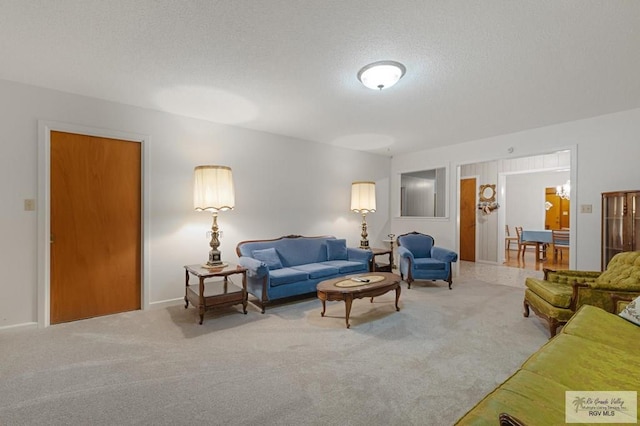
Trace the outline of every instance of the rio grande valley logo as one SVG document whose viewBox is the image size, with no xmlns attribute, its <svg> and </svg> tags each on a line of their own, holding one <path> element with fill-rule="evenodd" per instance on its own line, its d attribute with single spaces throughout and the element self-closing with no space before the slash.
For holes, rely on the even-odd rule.
<svg viewBox="0 0 640 426">
<path fill-rule="evenodd" d="M 637 391 L 567 391 L 565 394 L 565 419 L 566 423 L 637 423 Z"/>
</svg>

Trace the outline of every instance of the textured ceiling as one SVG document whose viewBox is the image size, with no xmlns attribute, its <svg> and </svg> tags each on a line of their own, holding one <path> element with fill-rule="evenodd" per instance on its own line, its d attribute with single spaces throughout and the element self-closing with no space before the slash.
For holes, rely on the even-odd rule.
<svg viewBox="0 0 640 426">
<path fill-rule="evenodd" d="M 452 144 L 556 123 L 640 107 L 640 0 L 395 0 L 190 0 L 0 0 L 0 78 L 228 124 L 388 155 Z M 408 72 L 396 86 L 381 92 L 364 88 L 355 76 L 361 67 L 377 60 L 395 60 L 404 63 Z"/>
</svg>

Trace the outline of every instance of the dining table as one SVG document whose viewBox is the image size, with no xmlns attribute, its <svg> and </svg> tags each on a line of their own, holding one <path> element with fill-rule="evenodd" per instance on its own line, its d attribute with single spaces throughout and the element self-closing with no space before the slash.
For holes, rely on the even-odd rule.
<svg viewBox="0 0 640 426">
<path fill-rule="evenodd" d="M 548 246 L 552 243 L 552 230 L 524 230 L 523 228 L 521 235 L 521 241 L 524 242 L 536 243 L 536 258 L 538 261 L 542 261 L 546 260 L 546 254 Z"/>
<path fill-rule="evenodd" d="M 548 244 L 552 243 L 552 230 L 522 230 L 522 241 L 528 241 L 544 243 Z"/>
</svg>

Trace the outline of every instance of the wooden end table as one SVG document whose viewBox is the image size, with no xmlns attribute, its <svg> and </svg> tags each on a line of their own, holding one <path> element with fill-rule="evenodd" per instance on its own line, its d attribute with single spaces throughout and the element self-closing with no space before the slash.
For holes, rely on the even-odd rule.
<svg viewBox="0 0 640 426">
<path fill-rule="evenodd" d="M 400 310 L 398 305 L 401 292 L 400 284 L 401 280 L 399 276 L 395 274 L 387 272 L 374 272 L 336 278 L 320 282 L 317 286 L 317 297 L 322 301 L 322 309 L 321 316 L 324 317 L 326 309 L 326 301 L 344 301 L 346 314 L 346 327 L 350 328 L 349 318 L 353 299 L 360 299 L 366 297 L 370 297 L 372 303 L 374 297 L 382 295 L 392 290 L 396 291 L 395 303 L 396 311 Z M 383 280 L 371 283 L 356 283 L 357 285 L 349 287 L 340 287 L 336 285 L 353 277 L 368 278 L 366 277 L 383 276 Z"/>
<path fill-rule="evenodd" d="M 228 264 L 226 266 L 214 269 L 206 268 L 201 265 L 185 265 L 185 309 L 188 308 L 189 302 L 198 308 L 200 320 L 199 324 L 203 323 L 204 314 L 206 310 L 211 308 L 236 305 L 241 303 L 243 306 L 243 313 L 247 314 L 247 308 L 248 294 L 246 288 L 246 268 L 233 264 Z M 242 282 L 241 287 L 237 286 L 228 276 L 239 273 L 242 277 Z M 189 285 L 190 274 L 196 276 L 199 280 L 198 284 Z M 223 279 L 207 282 L 204 281 L 216 277 Z"/>
<path fill-rule="evenodd" d="M 373 255 L 370 264 L 370 271 L 373 272 L 379 271 L 384 272 L 392 272 L 393 264 L 393 249 L 374 248 L 370 248 Z M 376 263 L 376 257 L 382 255 L 389 255 L 389 264 L 382 264 Z"/>
</svg>

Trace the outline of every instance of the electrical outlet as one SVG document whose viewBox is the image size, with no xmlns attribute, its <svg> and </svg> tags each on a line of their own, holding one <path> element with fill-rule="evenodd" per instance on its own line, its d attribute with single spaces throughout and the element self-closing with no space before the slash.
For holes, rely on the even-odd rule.
<svg viewBox="0 0 640 426">
<path fill-rule="evenodd" d="M 34 211 L 35 209 L 35 199 L 25 199 L 24 202 L 24 210 L 27 211 Z"/>
<path fill-rule="evenodd" d="M 592 205 L 590 204 L 584 204 L 580 206 L 580 212 L 583 213 L 592 213 Z"/>
</svg>

